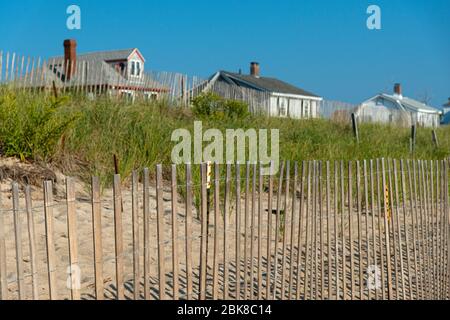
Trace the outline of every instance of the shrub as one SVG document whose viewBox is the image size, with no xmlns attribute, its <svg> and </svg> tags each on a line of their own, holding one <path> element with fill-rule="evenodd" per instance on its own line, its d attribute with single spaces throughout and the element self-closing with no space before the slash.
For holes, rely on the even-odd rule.
<svg viewBox="0 0 450 320">
<path fill-rule="evenodd" d="M 241 101 L 233 100 L 228 100 L 221 97 L 215 93 L 209 92 L 196 97 L 192 100 L 193 110 L 194 115 L 201 118 L 211 118 L 215 119 L 234 118 L 245 118 L 249 115 L 248 106 L 247 104 Z"/>
<path fill-rule="evenodd" d="M 35 159 L 46 160 L 54 154 L 57 145 L 67 128 L 75 119 L 76 115 L 71 113 L 67 113 L 62 110 L 62 105 L 67 101 L 66 98 L 54 99 L 27 99 L 22 95 L 17 95 L 11 92 L 9 92 L 0 96 L 0 149 L 2 154 L 6 156 L 17 157 L 23 161 L 26 159 Z"/>
</svg>

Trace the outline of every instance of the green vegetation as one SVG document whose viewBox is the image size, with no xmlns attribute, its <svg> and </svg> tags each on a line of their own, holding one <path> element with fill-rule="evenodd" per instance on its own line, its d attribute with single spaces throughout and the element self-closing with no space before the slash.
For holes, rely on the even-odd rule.
<svg viewBox="0 0 450 320">
<path fill-rule="evenodd" d="M 201 97 L 194 101 L 194 111 L 173 107 L 166 102 L 144 101 L 132 104 L 111 98 L 101 98 L 93 100 L 73 96 L 56 99 L 48 95 L 35 95 L 0 89 L 0 154 L 4 156 L 14 156 L 23 160 L 47 162 L 62 169 L 64 173 L 78 176 L 87 181 L 91 175 L 99 175 L 107 183 L 114 171 L 113 154 L 117 155 L 120 162 L 120 173 L 127 178 L 134 169 L 146 167 L 152 168 L 158 163 L 171 164 L 171 153 L 175 143 L 170 140 L 174 129 L 185 128 L 192 132 L 195 119 L 202 119 L 204 129 L 215 128 L 222 130 L 239 128 L 246 129 L 253 128 L 280 129 L 280 158 L 298 161 L 305 160 L 357 160 L 381 157 L 389 158 L 410 158 L 409 147 L 410 129 L 391 126 L 367 124 L 360 125 L 361 143 L 357 144 L 354 140 L 350 122 L 344 124 L 321 120 L 307 120 L 271 119 L 261 116 L 252 116 L 242 111 L 242 103 L 224 100 L 216 97 Z M 436 149 L 432 143 L 431 129 L 418 129 L 415 157 L 425 159 L 441 159 L 450 155 L 450 127 L 444 127 L 437 130 L 440 146 Z M 219 106 L 208 110 L 207 104 Z"/>
<path fill-rule="evenodd" d="M 236 119 L 244 119 L 249 117 L 248 105 L 243 102 L 234 100 L 227 100 L 214 93 L 206 93 L 194 98 L 192 101 L 192 111 L 195 116 L 199 118 L 208 120 L 215 119 L 213 120 Z"/>
</svg>

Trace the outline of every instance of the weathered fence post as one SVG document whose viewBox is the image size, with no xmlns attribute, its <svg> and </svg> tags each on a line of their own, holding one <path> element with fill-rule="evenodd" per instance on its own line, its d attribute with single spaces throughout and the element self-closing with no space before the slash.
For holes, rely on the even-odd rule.
<svg viewBox="0 0 450 320">
<path fill-rule="evenodd" d="M 32 284 L 33 300 L 39 300 L 38 280 L 38 276 L 36 256 L 36 236 L 34 219 L 32 209 L 31 187 L 26 185 L 25 192 L 26 209 L 27 217 L 27 221 L 29 242 L 30 258 L 32 278 Z"/>
<path fill-rule="evenodd" d="M 75 203 L 76 200 L 74 182 L 72 178 L 68 177 L 66 180 L 67 212 L 67 225 L 69 248 L 69 258 L 70 268 L 69 266 L 70 274 L 71 296 L 72 300 L 80 300 L 80 290 L 79 286 L 81 281 L 79 271 L 78 258 L 77 235 L 77 219 Z"/>
<path fill-rule="evenodd" d="M 100 179 L 97 177 L 92 177 L 92 188 L 91 192 L 92 196 L 92 221 L 93 232 L 94 254 L 94 262 L 95 284 L 95 295 L 97 300 L 103 300 L 104 296 L 103 268 L 103 253 L 102 234 L 101 211 L 100 186 Z"/>
<path fill-rule="evenodd" d="M 124 300 L 124 290 L 123 259 L 124 261 L 123 252 L 123 242 L 122 209 L 121 177 L 117 173 L 114 177 L 114 219 L 115 241 L 116 274 L 117 300 Z"/>
<path fill-rule="evenodd" d="M 438 138 L 436 130 L 432 130 L 432 141 L 436 149 L 437 147 L 438 149 L 439 145 Z"/>
<path fill-rule="evenodd" d="M 416 125 L 412 125 L 411 130 L 410 147 L 410 152 L 413 154 L 415 151 L 416 139 L 417 133 L 417 129 Z"/>
<path fill-rule="evenodd" d="M 164 233 L 165 235 L 164 228 L 165 222 L 164 215 L 163 184 L 162 165 L 156 165 L 156 187 L 157 209 L 157 217 L 158 257 L 158 263 L 159 285 L 159 300 L 166 300 L 166 291 L 165 293 L 166 285 L 165 254 Z"/>
<path fill-rule="evenodd" d="M 139 226 L 139 218 L 138 213 L 139 207 L 138 186 L 138 182 L 139 178 L 137 172 L 133 170 L 132 175 L 132 226 L 133 248 L 133 271 L 134 277 L 133 281 L 134 289 L 134 299 L 138 300 L 140 296 L 140 280 L 141 276 L 140 267 L 140 263 Z"/>
<path fill-rule="evenodd" d="M 172 195 L 172 253 L 173 275 L 173 300 L 179 300 L 179 278 L 178 280 L 179 272 L 178 243 L 177 239 L 178 237 L 178 224 L 177 220 L 178 202 L 177 179 L 177 167 L 174 163 L 172 166 L 171 176 L 172 175 L 171 183 L 172 183 L 171 187 Z"/>
<path fill-rule="evenodd" d="M 2 199 L 1 198 L 2 194 L 0 185 L 0 300 L 7 300 L 8 296 L 7 284 L 6 257 L 5 237 L 4 218 L 4 214 L 1 208 Z"/>
<path fill-rule="evenodd" d="M 352 125 L 354 136 L 358 144 L 360 141 L 359 132 L 357 115 L 354 113 L 351 114 Z"/>
<path fill-rule="evenodd" d="M 144 288 L 144 300 L 151 300 L 150 285 L 150 188 L 150 184 L 149 169 L 144 167 L 143 174 L 143 218 L 144 244 L 144 282 L 143 280 Z"/>
<path fill-rule="evenodd" d="M 16 253 L 17 278 L 18 292 L 18 297 L 21 301 L 24 297 L 24 277 L 23 260 L 22 237 L 22 223 L 20 215 L 19 204 L 19 189 L 18 185 L 15 181 L 12 185 L 12 191 L 14 226 Z"/>
<path fill-rule="evenodd" d="M 207 176 L 207 163 L 200 164 L 201 186 L 201 209 L 200 207 L 201 215 L 201 235 L 200 258 L 200 267 L 199 296 L 199 300 L 206 300 L 207 264 L 207 239 L 208 235 L 207 216 Z"/>
<path fill-rule="evenodd" d="M 53 213 L 53 186 L 52 181 L 44 181 L 44 202 L 45 224 L 46 238 L 47 258 L 48 274 L 49 294 L 50 300 L 57 300 L 58 298 L 56 284 L 56 274 L 55 276 L 56 268 L 55 243 L 54 244 Z"/>
</svg>

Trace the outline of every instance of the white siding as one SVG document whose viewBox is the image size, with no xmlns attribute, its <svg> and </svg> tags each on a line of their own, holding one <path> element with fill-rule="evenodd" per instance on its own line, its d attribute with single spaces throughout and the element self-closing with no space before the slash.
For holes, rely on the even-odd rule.
<svg viewBox="0 0 450 320">
<path fill-rule="evenodd" d="M 424 127 L 435 127 L 439 126 L 439 115 L 430 113 L 407 111 L 403 109 L 396 103 L 382 97 L 377 97 L 361 105 L 357 112 L 356 112 L 361 122 L 390 123 L 402 126 L 409 126 L 413 124 L 417 124 Z"/>
<path fill-rule="evenodd" d="M 290 98 L 289 101 L 289 116 L 293 118 L 299 119 L 302 118 L 302 101 L 299 99 L 294 99 Z"/>
</svg>

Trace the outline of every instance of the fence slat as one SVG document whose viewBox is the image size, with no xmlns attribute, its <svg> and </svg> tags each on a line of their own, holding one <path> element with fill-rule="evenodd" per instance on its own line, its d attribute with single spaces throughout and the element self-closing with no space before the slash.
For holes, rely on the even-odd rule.
<svg viewBox="0 0 450 320">
<path fill-rule="evenodd" d="M 332 258 L 331 260 L 332 252 L 332 244 L 331 237 L 332 233 L 331 212 L 330 191 L 331 193 L 330 176 L 330 161 L 326 161 L 326 206 L 327 228 L 327 260 L 328 266 L 327 279 L 328 289 L 327 287 L 328 293 L 328 300 L 332 300 Z"/>
<path fill-rule="evenodd" d="M 68 176 L 66 180 L 67 212 L 67 223 L 68 233 L 70 273 L 71 295 L 72 300 L 80 300 L 80 287 L 79 289 L 81 279 L 80 278 L 78 260 L 78 244 L 77 229 L 76 199 L 75 188 L 73 179 Z"/>
<path fill-rule="evenodd" d="M 263 200 L 263 191 L 264 183 L 263 170 L 260 163 L 259 172 L 259 179 L 258 202 L 258 280 L 257 299 L 262 301 L 262 244 L 262 230 L 263 224 L 262 220 Z"/>
<path fill-rule="evenodd" d="M 229 206 L 231 186 L 231 165 L 229 162 L 226 166 L 226 181 L 225 185 L 224 208 L 224 241 L 223 264 L 224 271 L 223 274 L 223 282 L 224 286 L 223 291 L 223 299 L 226 301 L 230 299 L 229 294 L 229 269 L 228 252 L 229 244 L 227 240 L 228 238 L 228 228 Z"/>
<path fill-rule="evenodd" d="M 323 204 L 322 206 L 323 198 L 323 191 L 322 176 L 323 178 L 322 169 L 323 171 L 322 164 L 322 160 L 317 164 L 319 165 L 318 170 L 318 197 L 319 203 L 318 201 L 319 211 L 319 229 L 320 237 L 319 235 L 320 247 L 320 274 L 321 278 L 320 289 L 320 298 L 324 301 L 325 274 L 325 270 L 324 261 L 325 257 L 324 250 L 323 225 Z"/>
<path fill-rule="evenodd" d="M 402 200 L 403 222 L 405 235 L 405 239 L 407 259 L 406 260 L 408 272 L 408 283 L 409 299 L 412 300 L 413 298 L 413 282 L 412 277 L 411 262 L 409 236 L 409 232 L 408 228 L 409 224 L 406 206 L 407 199 L 406 194 L 405 167 L 403 158 L 400 162 L 400 171 L 401 185 L 400 183 L 401 188 Z M 396 170 L 395 166 L 393 170 Z M 410 199 L 412 196 L 410 193 Z M 411 215 L 412 213 L 412 207 L 411 209 Z"/>
<path fill-rule="evenodd" d="M 393 295 L 391 298 L 393 301 L 394 299 L 399 300 L 399 292 L 400 282 L 399 280 L 397 246 L 395 234 L 395 224 L 394 215 L 395 217 L 394 208 L 394 202 L 393 198 L 394 190 L 392 180 L 392 170 L 391 161 L 389 158 L 387 161 L 387 175 L 388 179 L 386 183 L 387 185 L 385 190 L 386 194 L 385 196 L 387 200 L 387 209 L 388 231 L 390 238 L 390 248 L 393 258 L 394 267 L 392 268 L 392 272 L 395 279 L 394 286 L 395 284 L 395 290 L 392 291 Z"/>
<path fill-rule="evenodd" d="M 123 249 L 123 233 L 122 210 L 122 200 L 121 181 L 121 177 L 117 173 L 114 177 L 113 191 L 114 195 L 114 219 L 115 241 L 115 255 L 116 261 L 115 265 L 116 271 L 116 282 L 117 300 L 124 300 L 124 264 Z"/>
<path fill-rule="evenodd" d="M 305 219 L 303 218 L 304 208 L 304 193 L 305 189 L 304 188 L 307 165 L 306 161 L 302 161 L 302 174 L 300 184 L 300 192 L 299 215 L 299 227 L 298 236 L 297 259 L 297 265 L 296 288 L 296 297 L 295 295 L 296 300 L 300 300 L 301 290 L 301 275 L 302 267 L 301 269 L 302 264 L 303 240 L 303 224 Z M 306 271 L 306 262 L 304 265 Z"/>
<path fill-rule="evenodd" d="M 426 274 L 427 280 L 427 293 L 428 299 L 432 299 L 432 287 L 433 285 L 431 277 L 432 269 L 432 257 L 430 252 L 429 237 L 430 239 L 429 226 L 429 192 L 428 188 L 429 188 L 428 180 L 429 178 L 427 165 L 427 161 L 421 161 L 422 175 L 423 192 L 424 208 L 424 217 L 423 215 L 424 223 L 424 230 L 425 234 L 424 236 L 425 240 L 424 244 L 425 248 L 425 254 L 427 257 L 427 270 Z"/>
<path fill-rule="evenodd" d="M 446 282 L 447 289 L 446 296 L 447 299 L 450 299 L 450 282 L 449 278 L 450 274 L 450 230 L 449 226 L 450 224 L 449 201 L 449 172 L 450 158 L 444 162 L 444 187 L 445 185 L 444 192 L 445 196 L 444 203 L 444 212 L 446 213 L 446 217 L 445 224 L 447 225 L 446 229 L 447 249 L 447 265 L 445 277 L 447 279 Z"/>
<path fill-rule="evenodd" d="M 244 228 L 244 300 L 247 300 L 248 296 L 248 289 L 249 283 L 248 274 L 249 276 L 248 267 L 248 263 L 249 231 L 249 227 L 250 201 L 250 163 L 247 161 L 246 168 L 245 194 L 245 210 L 244 215 L 245 213 Z"/>
<path fill-rule="evenodd" d="M 178 207 L 178 201 L 177 178 L 177 166 L 172 164 L 171 177 L 171 191 L 172 195 L 171 199 L 172 209 L 172 255 L 173 277 L 173 300 L 179 300 L 179 261 L 178 254 L 179 256 L 178 247 L 178 223 L 177 219 Z"/>
<path fill-rule="evenodd" d="M 297 208 L 296 210 L 297 202 L 297 195 L 298 173 L 298 162 L 294 162 L 294 179 L 293 183 L 292 202 L 291 226 L 291 231 L 289 247 L 290 252 L 289 265 L 289 282 L 287 298 L 289 300 L 293 299 L 292 298 L 294 279 L 294 268 L 295 254 L 294 245 L 295 247 L 296 222 L 297 216 L 296 218 Z M 300 230 L 299 232 L 296 234 L 300 234 Z"/>
<path fill-rule="evenodd" d="M 399 195 L 398 177 L 397 168 L 397 161 L 393 160 L 394 177 L 395 199 L 395 203 L 396 223 L 397 231 L 396 229 L 398 240 L 399 253 L 400 263 L 400 280 L 402 291 L 402 299 L 406 301 L 406 294 L 404 280 L 404 276 L 405 272 L 404 267 L 403 250 L 402 233 L 401 224 L 400 226 Z"/>
<path fill-rule="evenodd" d="M 268 216 L 267 239 L 267 251 L 266 286 L 266 291 L 265 300 L 271 300 L 271 283 L 272 261 L 272 250 L 271 252 L 272 244 L 272 231 L 273 225 L 272 227 L 273 219 L 273 188 L 274 164 L 273 160 L 270 165 L 270 170 L 268 190 Z"/>
<path fill-rule="evenodd" d="M 356 160 L 356 198 L 357 210 L 358 232 L 358 245 L 359 267 L 359 278 L 358 283 L 359 289 L 359 300 L 363 300 L 363 259 L 362 236 L 362 214 L 361 209 L 362 211 L 361 204 L 361 189 L 360 162 Z"/>
<path fill-rule="evenodd" d="M 425 230 L 424 221 L 424 183 L 422 173 L 422 167 L 421 162 L 419 159 L 416 164 L 417 164 L 418 187 L 420 206 L 418 211 L 419 217 L 418 221 L 419 225 L 419 232 L 420 238 L 419 245 L 421 253 L 421 258 L 422 284 L 422 291 L 423 295 L 422 299 L 429 299 L 428 290 L 429 285 L 427 273 L 428 267 L 426 249 L 425 247 L 426 235 L 424 235 Z"/>
<path fill-rule="evenodd" d="M 393 298 L 392 287 L 392 275 L 391 258 L 390 243 L 388 215 L 388 205 L 387 200 L 385 197 L 384 204 L 384 218 L 385 236 L 386 252 L 387 274 L 388 280 L 387 278 L 388 284 L 388 298 L 389 300 Z M 383 190 L 387 189 L 386 188 L 385 164 L 385 160 L 383 159 L 381 160 L 382 168 L 382 176 Z"/>
<path fill-rule="evenodd" d="M 252 166 L 252 205 L 251 214 L 250 245 L 250 299 L 255 301 L 255 295 L 254 272 L 254 262 L 255 250 L 254 246 L 255 238 L 256 213 L 257 208 L 256 207 L 256 190 L 257 186 L 256 182 L 257 174 L 257 166 L 255 162 Z"/>
<path fill-rule="evenodd" d="M 385 279 L 385 270 L 383 246 L 383 229 L 382 218 L 383 216 L 381 202 L 381 198 L 384 191 L 381 190 L 381 182 L 380 171 L 381 173 L 380 159 L 376 159 L 376 176 L 377 192 L 377 196 L 378 230 L 379 249 L 380 257 L 380 262 L 379 266 L 381 266 L 381 282 L 382 300 L 386 300 Z M 384 175 L 384 170 L 383 173 Z"/>
<path fill-rule="evenodd" d="M 25 188 L 25 196 L 27 219 L 27 227 L 29 240 L 30 262 L 31 266 L 32 282 L 32 296 L 33 300 L 39 300 L 38 274 L 37 266 L 36 251 L 36 237 L 34 217 L 32 207 L 31 187 L 28 184 Z"/>
<path fill-rule="evenodd" d="M 308 163 L 307 192 L 307 195 L 305 213 L 306 226 L 305 239 L 305 247 L 306 245 L 305 254 L 305 264 L 304 287 L 303 285 L 304 293 L 304 301 L 308 298 L 307 290 L 308 284 L 308 269 L 312 268 L 308 268 L 309 263 L 308 262 L 310 249 L 309 251 L 310 244 L 309 246 L 310 222 L 309 217 L 311 193 L 311 179 L 312 167 L 312 163 L 310 160 Z M 312 270 L 309 270 L 309 273 L 312 274 Z"/>
<path fill-rule="evenodd" d="M 193 289 L 192 276 L 193 272 L 192 271 L 192 195 L 192 171 L 191 164 L 186 164 L 186 215 L 185 219 L 186 255 L 186 291 L 187 300 L 192 300 Z"/>
<path fill-rule="evenodd" d="M 370 249 L 370 242 L 369 219 L 369 192 L 368 175 L 367 160 L 364 160 L 363 165 L 364 187 L 364 197 L 365 207 L 364 205 L 365 213 L 365 236 L 366 240 L 365 244 L 366 244 L 365 248 L 366 252 L 366 281 L 368 282 L 369 278 L 368 271 L 369 271 L 371 259 L 370 254 L 371 254 Z M 371 301 L 371 291 L 370 287 L 366 284 L 367 294 L 367 299 Z"/>
<path fill-rule="evenodd" d="M 311 299 L 318 300 L 317 285 L 318 270 L 317 265 L 317 256 L 318 252 L 317 245 L 317 175 L 317 161 L 314 160 L 313 163 L 312 189 L 312 208 L 311 239 L 312 252 L 311 255 L 311 272 L 309 286 L 310 293 Z"/>
<path fill-rule="evenodd" d="M 132 226 L 133 248 L 133 271 L 134 277 L 133 281 L 134 289 L 134 299 L 139 301 L 140 297 L 140 281 L 141 277 L 140 262 L 140 247 L 139 224 L 139 214 L 138 216 L 139 208 L 139 195 L 138 185 L 139 179 L 137 171 L 133 171 L 132 174 Z"/>
<path fill-rule="evenodd" d="M 335 258 L 334 262 L 335 270 L 335 290 L 336 300 L 340 300 L 339 277 L 340 279 L 339 272 L 339 226 L 338 222 L 339 204 L 339 165 L 338 161 L 335 161 L 334 166 L 334 229 L 335 235 L 334 233 L 335 247 Z"/>
<path fill-rule="evenodd" d="M 16 253 L 17 282 L 18 288 L 18 299 L 21 300 L 25 298 L 24 285 L 24 273 L 23 260 L 22 237 L 22 220 L 20 215 L 19 200 L 19 186 L 15 181 L 12 185 L 13 214 L 14 220 L 15 247 Z"/>
<path fill-rule="evenodd" d="M 101 209 L 100 186 L 100 179 L 97 177 L 92 177 L 92 187 L 91 191 L 92 195 L 92 221 L 93 233 L 94 255 L 94 263 L 95 285 L 95 292 L 96 300 L 103 300 L 104 296 L 103 263 L 103 251 L 102 234 Z"/>
<path fill-rule="evenodd" d="M 46 244 L 47 254 L 48 277 L 49 293 L 50 300 L 58 300 L 58 296 L 56 284 L 56 265 L 55 248 L 54 237 L 53 204 L 53 185 L 52 181 L 44 181 L 44 203 Z"/>
<path fill-rule="evenodd" d="M 143 171 L 143 220 L 144 238 L 144 282 L 143 280 L 144 288 L 144 296 L 145 300 L 151 300 L 150 285 L 150 230 L 150 184 L 149 169 L 145 168 Z"/>
<path fill-rule="evenodd" d="M 207 239 L 208 235 L 207 210 L 208 201 L 207 198 L 207 163 L 200 164 L 201 186 L 201 205 L 200 209 L 201 213 L 201 232 L 200 255 L 200 267 L 199 290 L 199 300 L 205 300 L 206 298 L 207 257 Z"/>
<path fill-rule="evenodd" d="M 166 300 L 166 277 L 165 262 L 164 227 L 165 223 L 164 214 L 163 187 L 162 166 L 157 164 L 156 169 L 156 188 L 157 210 L 157 232 L 158 242 L 158 266 L 159 288 L 159 300 Z"/>
<path fill-rule="evenodd" d="M 236 226 L 235 245 L 236 245 L 235 249 L 236 259 L 235 271 L 236 287 L 236 292 L 235 296 L 236 300 L 240 300 L 241 296 L 241 179 L 240 164 L 236 162 L 236 223 L 235 221 Z"/>
<path fill-rule="evenodd" d="M 1 210 L 2 206 L 2 191 L 0 185 L 0 300 L 8 300 L 7 275 L 7 269 L 6 258 L 7 260 L 6 251 L 6 240 L 4 218 L 4 212 Z"/>
<path fill-rule="evenodd" d="M 287 233 L 288 228 L 289 214 L 288 205 L 290 193 L 290 163 L 288 160 L 286 163 L 286 180 L 285 190 L 284 213 L 284 218 L 282 224 L 283 236 L 282 249 L 281 278 L 281 291 L 280 296 L 281 300 L 285 300 L 285 286 L 286 262 L 286 254 L 288 231 Z"/>
<path fill-rule="evenodd" d="M 340 166 L 340 170 L 341 192 L 341 229 L 342 227 L 341 234 L 342 257 L 342 284 L 343 300 L 347 300 L 347 283 L 346 260 L 346 248 L 345 225 L 345 185 L 344 180 L 345 176 L 344 171 L 344 163 L 345 162 L 341 161 Z"/>
<path fill-rule="evenodd" d="M 280 177 L 278 182 L 277 205 L 275 233 L 275 244 L 274 267 L 274 273 L 273 290 L 272 295 L 273 293 L 273 300 L 276 300 L 277 290 L 278 284 L 277 286 L 278 272 L 278 253 L 279 239 L 280 221 L 281 201 L 283 181 L 283 177 L 284 173 L 285 163 L 283 162 L 281 166 Z"/>
<path fill-rule="evenodd" d="M 213 269 L 213 300 L 218 300 L 218 293 L 219 287 L 218 289 L 219 273 L 219 230 L 220 208 L 220 169 L 219 164 L 215 163 L 214 168 L 214 246 Z"/>
<path fill-rule="evenodd" d="M 416 284 L 420 284 L 420 298 L 424 300 L 424 294 L 423 271 L 421 256 L 422 253 L 421 248 L 422 238 L 421 238 L 419 218 L 418 201 L 417 175 L 416 170 L 416 161 L 412 161 L 412 171 L 410 169 L 411 166 L 408 160 L 408 171 L 410 183 L 411 185 L 413 182 L 414 189 L 414 197 L 413 227 L 416 241 L 413 241 L 415 247 L 415 251 L 417 255 L 416 273 L 417 279 L 416 280 Z M 411 172 L 413 176 L 411 180 Z M 413 189 L 410 185 L 411 190 Z M 415 226 L 414 224 L 415 219 Z"/>
<path fill-rule="evenodd" d="M 354 263 L 354 257 L 353 224 L 353 197 L 352 193 L 353 189 L 353 180 L 352 165 L 353 165 L 351 161 L 349 161 L 348 166 L 348 212 L 349 216 L 348 221 L 349 225 L 348 230 L 349 228 L 350 256 L 350 278 L 351 288 L 350 286 L 351 292 L 351 300 L 355 300 L 355 293 L 354 268 L 355 264 Z"/>
</svg>

